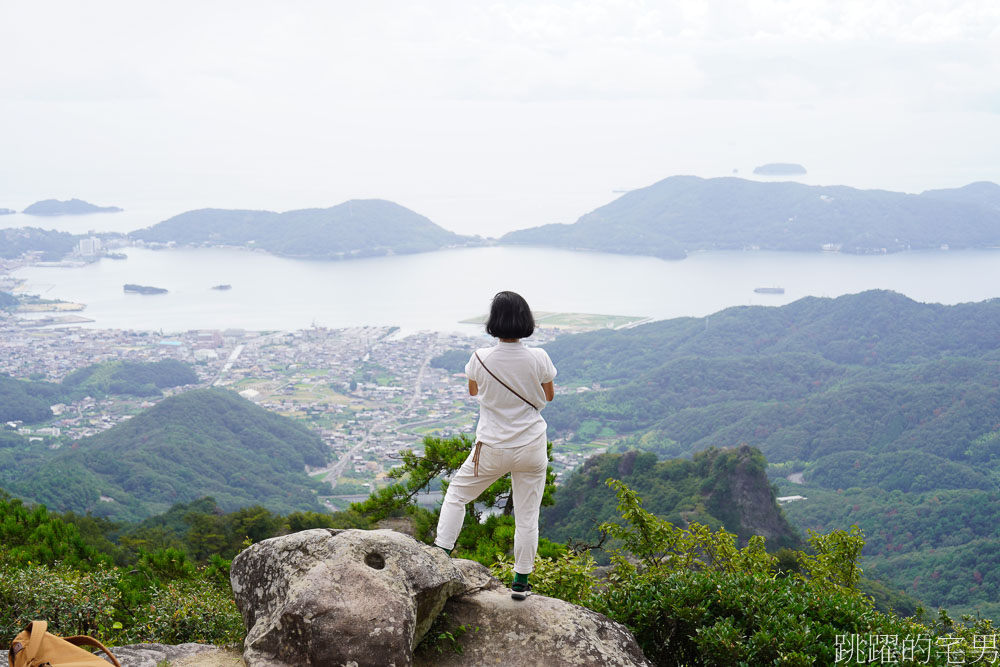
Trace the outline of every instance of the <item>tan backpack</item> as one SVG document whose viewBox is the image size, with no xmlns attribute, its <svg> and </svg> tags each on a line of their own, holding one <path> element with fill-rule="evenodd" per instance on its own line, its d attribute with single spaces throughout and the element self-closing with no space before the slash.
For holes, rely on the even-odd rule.
<svg viewBox="0 0 1000 667">
<path fill-rule="evenodd" d="M 82 635 L 63 638 L 47 632 L 47 621 L 33 621 L 20 633 L 12 641 L 8 657 L 10 667 L 87 667 L 108 666 L 108 662 L 79 646 L 88 645 L 98 648 L 105 653 L 116 667 L 121 667 L 116 658 L 96 639 Z"/>
</svg>

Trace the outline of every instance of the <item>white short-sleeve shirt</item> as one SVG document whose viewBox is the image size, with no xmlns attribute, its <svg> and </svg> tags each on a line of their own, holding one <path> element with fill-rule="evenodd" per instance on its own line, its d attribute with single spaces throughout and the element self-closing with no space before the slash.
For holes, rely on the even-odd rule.
<svg viewBox="0 0 1000 667">
<path fill-rule="evenodd" d="M 520 342 L 511 343 L 499 341 L 495 347 L 477 349 L 482 365 L 473 354 L 465 368 L 466 376 L 478 384 L 477 400 L 480 404 L 480 415 L 476 433 L 477 440 L 496 448 L 512 448 L 532 443 L 545 434 L 547 425 L 540 413 L 547 403 L 541 384 L 553 381 L 557 372 L 548 355 L 542 348 L 528 347 Z M 484 369 L 483 364 L 495 375 L 539 409 L 533 408 L 497 381 Z"/>
</svg>

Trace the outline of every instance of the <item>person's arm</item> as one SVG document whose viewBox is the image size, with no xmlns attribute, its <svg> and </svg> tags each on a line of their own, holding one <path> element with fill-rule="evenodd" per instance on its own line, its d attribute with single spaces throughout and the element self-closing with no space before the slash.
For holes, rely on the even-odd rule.
<svg viewBox="0 0 1000 667">
<path fill-rule="evenodd" d="M 468 389 L 470 396 L 476 396 L 478 393 L 478 385 L 476 381 L 469 379 L 468 382 Z"/>
<path fill-rule="evenodd" d="M 546 400 L 549 402 L 553 401 L 554 397 L 554 381 L 548 381 L 550 382 L 542 383 L 541 385 L 543 389 Z"/>
</svg>

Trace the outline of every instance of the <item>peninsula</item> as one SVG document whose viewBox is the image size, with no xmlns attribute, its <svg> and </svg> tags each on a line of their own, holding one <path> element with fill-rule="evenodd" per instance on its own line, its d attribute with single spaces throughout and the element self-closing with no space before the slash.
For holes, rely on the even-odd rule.
<svg viewBox="0 0 1000 667">
<path fill-rule="evenodd" d="M 122 208 L 114 206 L 98 206 L 82 200 L 74 198 L 64 201 L 53 199 L 44 200 L 36 202 L 24 209 L 23 213 L 30 215 L 45 216 L 78 215 L 96 213 L 121 212 Z"/>
<path fill-rule="evenodd" d="M 688 252 L 715 250 L 771 250 L 819 252 L 826 249 L 858 254 L 878 254 L 920 249 L 959 248 L 983 248 L 1000 246 L 1000 185 L 986 181 L 959 188 L 928 191 L 918 195 L 880 190 L 865 190 L 842 186 L 813 186 L 792 182 L 761 182 L 732 177 L 705 179 L 693 176 L 675 176 L 628 193 L 569 224 L 552 224 L 511 232 L 499 239 L 501 244 L 550 246 L 624 254 L 650 255 L 666 259 L 683 259 Z"/>
<path fill-rule="evenodd" d="M 349 259 L 384 255 L 417 253 L 458 246 L 479 245 L 483 241 L 477 237 L 462 236 L 446 230 L 416 212 L 389 201 L 376 200 L 351 200 L 326 209 L 304 209 L 278 213 L 266 211 L 203 209 L 186 212 L 148 228 L 132 232 L 129 236 L 134 240 L 153 247 L 163 247 L 170 244 L 193 246 L 231 246 L 260 249 L 279 256 L 322 259 Z"/>
</svg>

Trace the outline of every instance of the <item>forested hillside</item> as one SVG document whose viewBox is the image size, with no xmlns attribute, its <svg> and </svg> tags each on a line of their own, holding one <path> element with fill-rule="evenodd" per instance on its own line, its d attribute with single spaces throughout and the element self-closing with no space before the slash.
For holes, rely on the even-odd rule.
<svg viewBox="0 0 1000 667">
<path fill-rule="evenodd" d="M 0 422 L 15 421 L 22 421 L 26 423 L 36 423 L 52 418 L 50 406 L 61 401 L 65 391 L 59 384 L 47 382 L 20 380 L 12 377 L 5 373 L 0 373 Z"/>
<path fill-rule="evenodd" d="M 617 501 L 614 491 L 604 483 L 610 478 L 619 479 L 645 498 L 645 509 L 677 525 L 683 526 L 697 522 L 715 529 L 722 527 L 736 535 L 743 546 L 754 535 L 766 537 L 768 550 L 801 546 L 799 537 L 785 519 L 776 503 L 766 475 L 766 462 L 760 452 L 744 447 L 739 449 L 723 450 L 714 449 L 696 453 L 692 459 L 659 460 L 655 454 L 630 451 L 624 454 L 606 454 L 591 458 L 558 489 L 555 505 L 543 509 L 541 524 L 543 534 L 550 540 L 595 543 L 599 538 L 598 525 L 617 516 Z"/>
<path fill-rule="evenodd" d="M 42 251 L 42 259 L 48 261 L 59 260 L 73 249 L 79 237 L 68 233 L 31 227 L 15 228 L 0 229 L 0 258 L 16 258 L 29 251 Z"/>
<path fill-rule="evenodd" d="M 258 248 L 282 256 L 334 259 L 431 251 L 451 245 L 463 245 L 473 240 L 443 229 L 425 217 L 395 203 L 383 200 L 353 200 L 325 209 L 306 209 L 278 213 L 267 211 L 204 209 L 186 212 L 146 229 L 133 232 L 129 236 L 140 241 L 186 245 L 232 245 Z"/>
<path fill-rule="evenodd" d="M 67 403 L 89 396 L 96 398 L 112 394 L 146 397 L 162 395 L 162 389 L 197 383 L 199 379 L 189 365 L 173 359 L 168 359 L 156 362 L 109 361 L 91 365 L 70 373 L 59 383 L 15 379 L 7 374 L 0 374 L 0 422 L 19 421 L 30 424 L 46 421 L 53 417 L 50 406 L 57 403 Z"/>
<path fill-rule="evenodd" d="M 83 392 L 92 396 L 115 394 L 139 396 L 162 396 L 162 389 L 198 383 L 197 376 L 189 365 L 175 359 L 166 359 L 156 362 L 114 361 L 91 365 L 68 374 L 62 381 L 63 387 L 75 393 Z"/>
<path fill-rule="evenodd" d="M 694 250 L 758 248 L 776 250 L 819 251 L 826 245 L 845 252 L 871 253 L 923 248 L 996 246 L 1000 241 L 1000 185 L 979 182 L 959 189 L 929 191 L 921 195 L 837 186 L 812 186 L 791 182 L 758 182 L 735 178 L 704 179 L 692 176 L 675 176 L 628 193 L 569 224 L 553 224 L 512 232 L 501 238 L 502 243 L 544 245 L 679 259 Z"/>
<path fill-rule="evenodd" d="M 562 338 L 547 345 L 563 384 L 589 386 L 592 391 L 561 396 L 545 412 L 552 433 L 583 440 L 598 432 L 618 434 L 621 448 L 637 448 L 673 458 L 709 448 L 746 444 L 760 449 L 778 474 L 802 473 L 807 489 L 784 482 L 782 493 L 807 495 L 810 499 L 789 505 L 788 514 L 797 525 L 828 530 L 857 522 L 868 531 L 878 531 L 889 493 L 901 494 L 892 504 L 925 507 L 931 497 L 976 498 L 983 516 L 969 525 L 948 525 L 924 511 L 911 515 L 915 524 L 895 532 L 890 552 L 876 536 L 865 555 L 896 558 L 875 570 L 895 586 L 910 590 L 930 604 L 942 604 L 954 609 L 1000 611 L 988 594 L 974 595 L 967 589 L 990 590 L 975 581 L 965 588 L 931 583 L 948 572 L 930 563 L 941 561 L 941 547 L 955 551 L 955 562 L 976 565 L 953 575 L 1000 582 L 1000 565 L 993 562 L 998 546 L 985 518 L 1000 519 L 995 503 L 982 501 L 997 491 L 1000 480 L 1000 300 L 950 306 L 918 303 L 892 292 L 871 292 L 832 299 L 807 298 L 781 308 L 735 307 L 704 318 L 681 318 L 620 331 L 597 332 Z M 835 492 L 854 487 L 854 513 L 845 511 Z M 829 489 L 835 493 L 810 496 L 809 488 Z"/>
<path fill-rule="evenodd" d="M 864 568 L 866 575 L 932 604 L 943 606 L 951 610 L 976 611 L 989 618 L 1000 617 L 1000 509 L 1000 496 L 997 492 L 962 489 L 908 493 L 863 485 L 831 490 L 811 484 L 797 485 L 783 483 L 783 490 L 806 495 L 809 501 L 789 503 L 785 508 L 787 516 L 795 525 L 819 531 L 828 531 L 838 526 L 856 524 L 864 530 L 866 537 Z M 924 469 L 918 474 L 933 477 L 934 469 Z"/>
<path fill-rule="evenodd" d="M 20 496 L 59 511 L 90 512 L 98 516 L 135 520 L 163 511 L 172 504 L 211 494 L 227 512 L 257 503 L 275 511 L 320 510 L 315 493 L 323 487 L 305 474 L 305 465 L 323 465 L 329 451 L 316 434 L 293 420 L 271 413 L 227 390 L 204 388 L 168 398 L 130 420 L 51 455 L 46 448 L 27 449 L 4 459 L 8 464 L 0 474 L 0 484 Z"/>
</svg>

